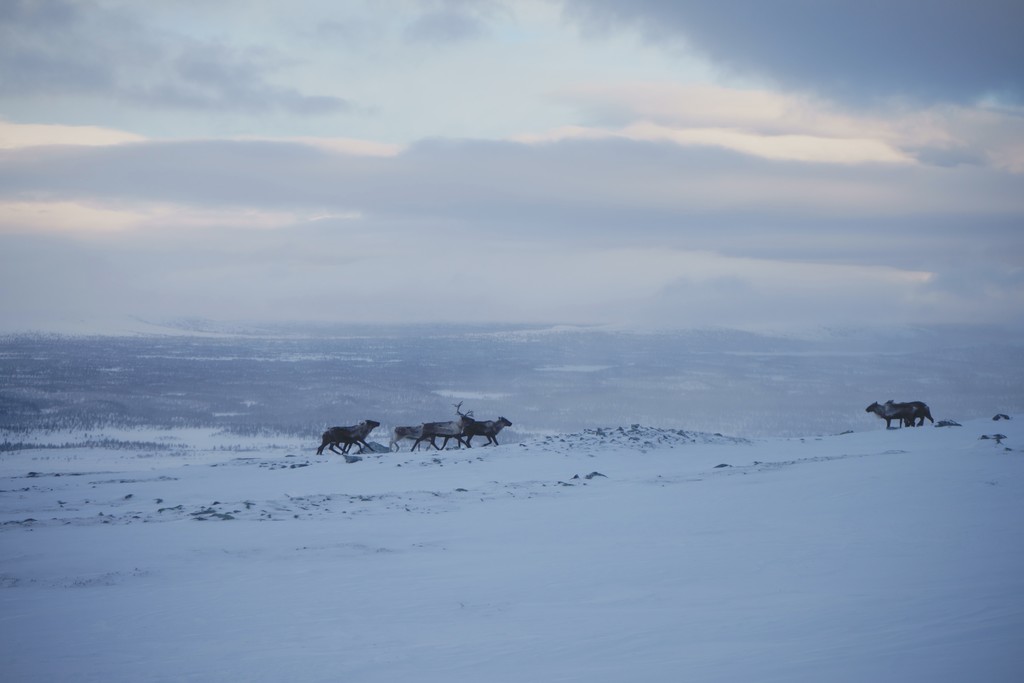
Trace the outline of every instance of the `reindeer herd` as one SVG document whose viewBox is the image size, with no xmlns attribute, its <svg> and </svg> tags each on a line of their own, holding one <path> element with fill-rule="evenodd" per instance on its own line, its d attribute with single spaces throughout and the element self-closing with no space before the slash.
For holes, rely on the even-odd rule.
<svg viewBox="0 0 1024 683">
<path fill-rule="evenodd" d="M 498 445 L 497 436 L 504 427 L 511 426 L 511 422 L 504 417 L 500 417 L 496 420 L 477 421 L 473 416 L 473 412 L 461 413 L 462 402 L 454 405 L 458 419 L 450 421 L 436 422 L 429 422 L 414 426 L 400 426 L 394 428 L 388 450 L 400 450 L 400 442 L 407 439 L 415 441 L 410 450 L 414 450 L 426 440 L 438 451 L 446 448 L 451 439 L 455 439 L 459 445 L 471 448 L 471 442 L 474 437 L 483 437 L 487 439 L 484 445 Z M 316 450 L 318 455 L 322 454 L 325 447 L 336 453 L 347 454 L 353 445 L 359 444 L 359 453 L 370 446 L 365 439 L 380 423 L 373 420 L 363 420 L 360 424 L 344 427 L 332 427 L 323 433 L 321 446 Z M 437 445 L 437 438 L 444 438 L 441 446 Z"/>
<path fill-rule="evenodd" d="M 485 445 L 498 445 L 497 436 L 504 427 L 511 426 L 511 422 L 504 417 L 483 421 L 474 419 L 472 411 L 461 412 L 462 402 L 454 405 L 458 416 L 456 420 L 424 423 L 413 426 L 398 426 L 393 429 L 388 451 L 400 450 L 400 441 L 413 440 L 410 450 L 415 451 L 421 443 L 427 442 L 437 450 L 444 450 L 453 438 L 461 446 L 470 448 L 473 437 L 485 437 Z M 918 401 L 900 403 L 890 400 L 883 404 L 873 403 L 864 410 L 886 420 L 886 429 L 891 429 L 894 419 L 899 427 L 923 426 L 926 419 L 934 423 L 929 407 L 925 403 Z M 347 454 L 353 445 L 359 444 L 359 453 L 370 446 L 365 439 L 380 423 L 373 420 L 365 420 L 356 425 L 343 427 L 332 427 L 323 433 L 322 442 L 317 451 L 318 456 L 327 448 L 336 453 Z M 437 443 L 438 438 L 444 438 L 440 447 Z"/>
</svg>

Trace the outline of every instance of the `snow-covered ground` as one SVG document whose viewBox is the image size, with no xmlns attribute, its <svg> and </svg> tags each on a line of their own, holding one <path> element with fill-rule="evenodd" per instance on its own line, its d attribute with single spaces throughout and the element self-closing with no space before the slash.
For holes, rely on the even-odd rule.
<svg viewBox="0 0 1024 683">
<path fill-rule="evenodd" d="M 610 681 L 1017 682 L 1024 672 L 1024 415 L 1007 421 L 973 420 L 956 427 L 885 430 L 881 420 L 869 431 L 822 437 L 753 439 L 635 426 L 553 435 L 495 448 L 365 455 L 357 462 L 313 454 L 318 443 L 286 436 L 239 437 L 202 429 L 0 434 L 0 440 L 28 446 L 0 453 L 0 657 L 5 681 Z"/>
</svg>

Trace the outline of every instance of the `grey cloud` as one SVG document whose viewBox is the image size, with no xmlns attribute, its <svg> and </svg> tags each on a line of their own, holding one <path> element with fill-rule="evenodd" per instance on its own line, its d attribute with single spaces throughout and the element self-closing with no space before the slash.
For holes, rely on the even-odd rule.
<svg viewBox="0 0 1024 683">
<path fill-rule="evenodd" d="M 491 23 L 498 18 L 511 16 L 514 12 L 513 4 L 502 0 L 424 0 L 416 6 L 429 8 L 406 25 L 404 36 L 409 42 L 439 45 L 457 43 L 480 39 L 488 34 Z"/>
<path fill-rule="evenodd" d="M 1024 312 L 1020 178 L 969 165 L 950 168 L 854 168 L 772 162 L 714 150 L 622 141 L 576 141 L 544 145 L 434 139 L 391 158 L 347 156 L 296 144 L 259 142 L 141 143 L 102 148 L 28 148 L 0 152 L 0 200 L 75 200 L 115 206 L 149 202 L 240 210 L 234 229 L 161 226 L 86 239 L 0 234 L 0 285 L 16 286 L 39 308 L 102 309 L 107 298 L 135 314 L 150 301 L 164 301 L 162 313 L 220 318 L 280 316 L 315 319 L 336 315 L 336 301 L 358 302 L 360 320 L 423 320 L 441 315 L 432 304 L 468 294 L 497 319 L 706 324 L 847 321 L 1019 321 Z M 646 273 L 645 261 L 674 250 L 745 258 L 701 275 L 686 273 L 689 258 L 657 271 L 669 284 L 654 292 L 633 281 Z M 314 220 L 272 230 L 246 230 L 247 213 L 255 209 L 323 213 L 361 212 L 363 218 Z M 856 268 L 831 285 L 826 270 L 832 265 L 915 270 L 936 274 L 930 278 L 873 278 L 861 285 Z M 798 262 L 811 263 L 820 275 L 774 283 L 773 278 Z M 878 189 L 893 189 L 872 204 L 862 199 Z"/>
<path fill-rule="evenodd" d="M 12 3 L 4 3 L 0 16 L 0 73 L 0 93 L 8 96 L 52 92 L 87 92 L 112 88 L 115 84 L 113 65 L 116 61 L 116 52 L 107 39 L 93 40 L 84 35 L 95 17 L 80 5 L 58 0 L 17 0 Z M 111 17 L 103 31 L 122 34 L 121 42 L 131 42 L 138 31 L 134 25 L 127 25 L 122 18 Z"/>
<path fill-rule="evenodd" d="M 651 41 L 682 42 L 736 73 L 762 75 L 791 87 L 815 91 L 846 100 L 859 101 L 891 96 L 910 97 L 930 101 L 969 101 L 994 92 L 1020 101 L 1024 96 L 1024 40 L 1020 40 L 1024 17 L 1024 6 L 1016 0 L 979 0 L 975 2 L 936 2 L 932 0 L 894 0 L 890 2 L 864 2 L 860 0 L 835 0 L 827 2 L 739 0 L 719 3 L 696 0 L 637 0 L 627 3 L 610 0 L 565 0 L 566 16 L 586 27 L 614 30 L 622 26 L 638 26 Z"/>
<path fill-rule="evenodd" d="M 302 32 L 302 39 L 312 39 L 320 42 L 327 46 L 335 46 L 339 45 L 364 47 L 379 45 L 384 39 L 385 27 L 366 20 L 340 20 L 328 19 L 316 22 L 312 27 Z"/>
<path fill-rule="evenodd" d="M 353 109 L 349 101 L 335 97 L 306 95 L 292 88 L 276 86 L 264 81 L 262 74 L 264 68 L 257 57 L 248 59 L 240 56 L 235 51 L 219 45 L 199 45 L 173 56 L 166 64 L 171 77 L 152 85 L 137 85 L 124 87 L 139 101 L 152 104 L 201 109 L 222 108 L 251 111 L 279 109 L 298 114 L 324 114 Z"/>
<path fill-rule="evenodd" d="M 889 283 L 867 281 L 851 288 L 848 283 L 818 282 L 814 287 L 786 286 L 765 277 L 756 283 L 742 277 L 716 277 L 701 281 L 685 275 L 670 283 L 655 294 L 637 314 L 639 321 L 651 321 L 662 315 L 674 319 L 716 319 L 723 325 L 769 326 L 784 319 L 787 324 L 830 325 L 852 320 L 870 321 L 874 325 L 903 324 L 914 318 L 930 321 L 955 320 L 966 323 L 992 322 L 1019 325 L 1024 304 L 1024 269 L 998 265 L 962 261 L 958 263 L 932 264 L 937 269 L 929 279 L 918 282 Z"/>
<path fill-rule="evenodd" d="M 964 268 L 943 270 L 929 285 L 939 295 L 962 294 L 980 300 L 995 292 L 1017 292 L 1019 297 L 1024 297 L 1024 260 L 1018 260 L 1016 264 L 1005 263 L 996 258 L 979 260 Z M 999 243 L 992 244 L 993 250 L 999 250 Z M 1016 301 L 1018 305 L 1024 302 Z"/>
<path fill-rule="evenodd" d="M 117 99 L 123 103 L 189 109 L 249 111 L 280 110 L 296 114 L 317 114 L 351 111 L 353 103 L 332 95 L 308 95 L 290 87 L 276 85 L 267 77 L 279 66 L 274 56 L 262 50 L 238 48 L 211 42 L 201 42 L 155 29 L 136 16 L 85 2 L 72 4 L 58 0 L 39 0 L 35 2 L 17 2 L 0 16 L 0 96 L 69 95 Z"/>
<path fill-rule="evenodd" d="M 619 140 L 571 141 L 537 146 L 503 142 L 435 140 L 423 142 L 392 158 L 341 155 L 291 143 L 213 141 L 135 144 L 101 148 L 32 148 L 0 151 L 0 198 L 67 197 L 284 208 L 305 207 L 356 210 L 378 216 L 464 221 L 486 227 L 516 225 L 517 229 L 545 231 L 550 225 L 585 226 L 591 236 L 614 235 L 624 226 L 641 226 L 660 240 L 681 232 L 700 243 L 709 238 L 699 233 L 687 234 L 687 226 L 709 226 L 717 232 L 733 231 L 768 249 L 756 231 L 807 228 L 807 243 L 816 249 L 824 233 L 813 228 L 822 225 L 874 235 L 903 226 L 890 240 L 903 243 L 917 234 L 936 232 L 935 216 L 954 226 L 965 217 L 997 226 L 1020 219 L 1024 209 L 1021 176 L 970 166 L 943 168 L 820 165 L 774 162 L 716 149 Z"/>
<path fill-rule="evenodd" d="M 636 314 L 636 322 L 649 324 L 660 319 L 714 321 L 726 327 L 771 327 L 779 325 L 828 326 L 855 320 L 876 325 L 903 325 L 916 316 L 921 320 L 941 320 L 941 312 L 921 309 L 911 303 L 915 287 L 907 286 L 896 291 L 869 282 L 858 288 L 839 286 L 829 287 L 827 283 L 818 282 L 807 288 L 779 287 L 770 281 L 755 283 L 738 278 L 718 278 L 703 282 L 684 277 L 665 287 L 648 301 Z"/>
<path fill-rule="evenodd" d="M 479 18 L 466 12 L 449 8 L 424 13 L 408 25 L 405 32 L 406 39 L 412 42 L 439 44 L 467 41 L 481 37 L 485 32 L 485 26 Z"/>
<path fill-rule="evenodd" d="M 539 243 L 615 248 L 626 246 L 709 251 L 736 257 L 879 265 L 928 272 L 990 262 L 1013 268 L 1014 254 L 1024 253 L 1024 235 L 1019 228 L 1024 212 L 1022 177 L 973 166 L 867 168 L 771 162 L 718 150 L 616 140 L 567 142 L 536 146 L 511 143 L 437 140 L 424 142 L 393 158 L 338 155 L 299 144 L 259 142 L 140 143 L 102 148 L 34 148 L 0 151 L 0 198 L 8 200 L 59 199 L 107 203 L 157 202 L 223 209 L 293 211 L 310 214 L 359 212 L 365 219 L 359 224 L 407 230 L 409 234 L 454 231 L 463 239 L 514 237 Z M 315 224 L 324 235 L 352 229 L 353 222 Z"/>
<path fill-rule="evenodd" d="M 62 0 L 10 0 L 0 4 L 0 25 L 18 25 L 38 28 L 53 27 L 57 28 L 69 26 L 80 19 L 80 13 L 78 8 L 75 4 Z"/>
<path fill-rule="evenodd" d="M 945 148 L 924 147 L 920 148 L 904 148 L 904 151 L 911 155 L 921 163 L 938 166 L 951 167 L 962 165 L 983 165 L 987 163 L 986 157 L 978 151 L 964 147 Z"/>
</svg>

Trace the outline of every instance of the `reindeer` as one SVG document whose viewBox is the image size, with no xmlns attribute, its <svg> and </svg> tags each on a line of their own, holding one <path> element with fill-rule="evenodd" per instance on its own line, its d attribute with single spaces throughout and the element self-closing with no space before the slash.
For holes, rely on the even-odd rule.
<svg viewBox="0 0 1024 683">
<path fill-rule="evenodd" d="M 343 427 L 333 426 L 323 433 L 321 446 L 317 450 L 317 455 L 321 455 L 325 447 L 336 453 L 347 454 L 353 444 L 360 443 L 359 453 L 363 453 L 364 447 L 370 448 L 365 439 L 373 429 L 381 424 L 375 420 L 364 420 L 357 425 Z M 342 442 L 346 443 L 340 452 L 336 447 Z"/>
<path fill-rule="evenodd" d="M 476 421 L 472 417 L 472 410 L 465 414 L 460 411 L 463 401 L 453 405 L 460 418 L 453 421 L 424 423 L 421 427 L 420 436 L 416 438 L 411 450 L 415 450 L 422 441 L 427 440 L 438 450 L 444 450 L 450 439 L 456 439 L 460 445 L 470 446 L 463 439 L 463 434 L 468 425 Z M 436 444 L 436 437 L 444 437 L 444 441 L 440 449 Z"/>
<path fill-rule="evenodd" d="M 886 428 L 891 429 L 891 420 L 897 420 L 900 427 L 906 426 L 910 427 L 917 426 L 922 426 L 926 417 L 934 423 L 928 406 L 922 402 L 897 403 L 890 399 L 883 406 L 876 402 L 866 407 L 865 412 L 872 412 L 882 419 L 886 419 Z M 914 423 L 919 417 L 921 421 L 917 424 Z"/>
<path fill-rule="evenodd" d="M 400 447 L 399 442 L 405 439 L 417 440 L 422 435 L 423 425 L 415 426 L 400 426 L 394 428 L 389 446 L 389 451 L 394 450 L 400 451 Z"/>
<path fill-rule="evenodd" d="M 471 447 L 470 445 L 471 441 L 474 436 L 484 436 L 488 441 L 484 445 L 492 444 L 496 446 L 499 445 L 496 436 L 504 428 L 513 424 L 504 417 L 500 417 L 496 420 L 478 421 L 474 421 L 467 425 L 464 430 L 462 436 L 466 438 L 467 447 Z"/>
<path fill-rule="evenodd" d="M 892 401 L 890 401 L 883 405 L 876 402 L 873 403 L 866 408 L 864 412 L 870 412 L 875 414 L 880 418 L 886 420 L 886 428 L 890 429 L 892 420 L 897 418 L 900 427 L 904 426 L 906 421 L 902 415 L 896 415 L 892 410 Z"/>
<path fill-rule="evenodd" d="M 916 401 L 896 404 L 891 400 L 886 403 L 895 407 L 906 407 L 903 409 L 909 409 L 910 414 L 910 418 L 908 426 L 923 426 L 926 417 L 930 422 L 934 423 L 929 407 L 924 402 Z M 914 420 L 919 420 L 916 425 Z"/>
</svg>

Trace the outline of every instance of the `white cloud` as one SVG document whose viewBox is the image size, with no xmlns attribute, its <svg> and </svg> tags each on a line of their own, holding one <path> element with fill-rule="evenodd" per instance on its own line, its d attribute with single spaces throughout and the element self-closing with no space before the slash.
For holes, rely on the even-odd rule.
<svg viewBox="0 0 1024 683">
<path fill-rule="evenodd" d="M 115 203 L 65 201 L 0 201 L 0 234 L 35 234 L 60 233 L 82 237 L 131 231 L 203 231 L 212 229 L 269 230 L 320 220 L 351 220 L 360 218 L 359 213 L 277 211 L 258 208 L 218 208 L 179 204 L 139 202 Z"/>
<path fill-rule="evenodd" d="M 830 163 L 935 163 L 942 165 L 977 163 L 1016 173 L 1024 172 L 1024 108 L 989 104 L 965 105 L 934 104 L 916 107 L 907 102 L 892 100 L 863 111 L 844 109 L 819 97 L 758 89 L 740 89 L 708 84 L 626 82 L 577 85 L 565 88 L 552 95 L 557 100 L 578 107 L 587 118 L 598 120 L 599 125 L 559 127 L 545 132 L 521 134 L 513 139 L 531 142 L 551 142 L 559 139 L 617 137 L 641 140 L 671 140 L 679 144 L 700 144 L 720 147 L 765 158 Z"/>
<path fill-rule="evenodd" d="M 118 232 L 135 227 L 147 218 L 146 212 L 71 201 L 9 201 L 0 203 L 0 234 L 37 233 L 47 232 L 87 234 Z"/>
<path fill-rule="evenodd" d="M 15 123 L 0 119 L 0 149 L 13 149 L 44 145 L 69 145 L 102 146 L 144 141 L 144 137 L 130 132 L 95 126 L 84 126 L 45 124 L 29 124 Z"/>
<path fill-rule="evenodd" d="M 765 135 L 725 128 L 674 128 L 646 122 L 632 124 L 616 130 L 580 127 L 565 127 L 539 134 L 515 135 L 516 140 L 529 143 L 546 143 L 569 139 L 588 139 L 619 138 L 628 140 L 657 142 L 666 141 L 681 145 L 717 147 L 766 159 L 820 163 L 858 164 L 865 163 L 913 163 L 915 159 L 882 141 L 862 138 L 831 138 L 797 134 Z"/>
</svg>

